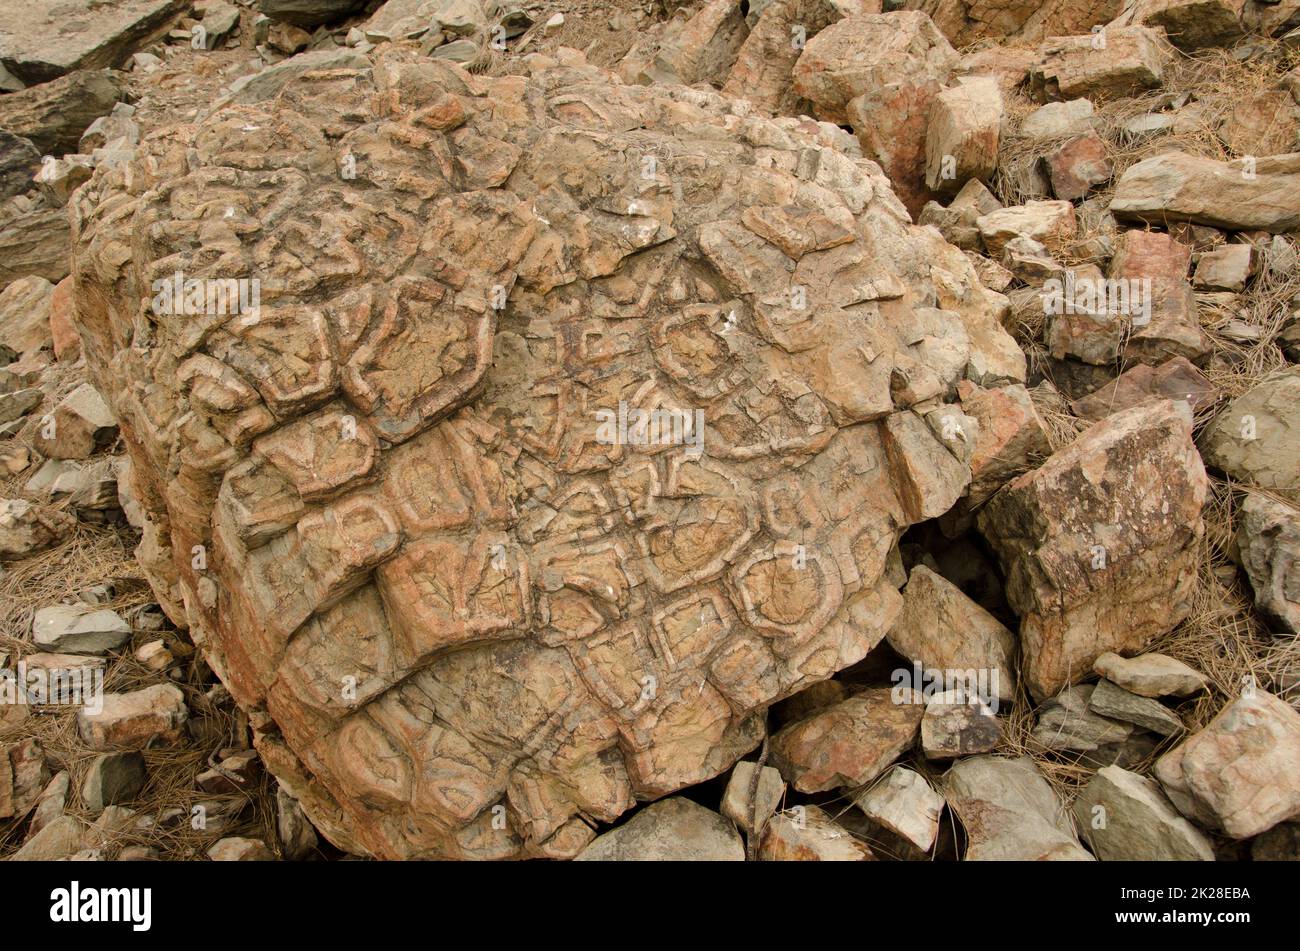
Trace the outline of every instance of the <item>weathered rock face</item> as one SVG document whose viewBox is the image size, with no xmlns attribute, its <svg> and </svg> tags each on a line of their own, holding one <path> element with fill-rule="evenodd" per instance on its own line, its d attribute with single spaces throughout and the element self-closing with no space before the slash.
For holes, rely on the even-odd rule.
<svg viewBox="0 0 1300 951">
<path fill-rule="evenodd" d="M 1034 697 L 1043 699 L 1088 676 L 1097 657 L 1106 651 L 1135 652 L 1185 618 L 1196 561 L 1195 546 L 1203 531 L 1201 512 L 1207 486 L 1204 468 L 1191 440 L 1190 419 L 1171 401 L 1144 404 L 1106 418 L 1033 471 L 1015 479 L 989 501 L 977 523 L 999 555 L 1007 574 L 1007 598 L 1021 618 L 1022 676 Z"/>
<path fill-rule="evenodd" d="M 1251 582 L 1258 608 L 1282 630 L 1292 635 L 1300 635 L 1300 511 L 1261 494 L 1249 492 L 1243 502 L 1237 544 L 1241 562 Z"/>
<path fill-rule="evenodd" d="M 74 197 L 76 318 L 91 375 L 116 412 L 146 522 L 140 557 L 165 608 L 190 629 L 238 701 L 254 713 L 262 757 L 327 835 L 345 847 L 387 857 L 572 855 L 588 842 L 591 823 L 722 772 L 761 739 L 761 710 L 861 658 L 883 638 L 902 600 L 882 574 L 902 529 L 949 508 L 970 476 L 910 405 L 953 397 L 958 379 L 1022 380 L 1025 364 L 962 252 L 910 225 L 884 179 L 840 130 L 802 120 L 745 117 L 748 107 L 696 89 L 623 86 L 595 67 L 544 68 L 536 76 L 483 79 L 388 48 L 374 68 L 313 71 L 202 121 L 149 137 L 131 163 L 97 173 Z M 179 270 L 182 280 L 259 280 L 259 307 L 164 307 L 157 299 Z M 662 445 L 618 429 L 619 403 L 678 423 Z"/>
<path fill-rule="evenodd" d="M 977 40 L 1005 38 L 1034 41 L 1047 37 L 1086 32 L 1094 25 L 1107 23 L 1123 9 L 1123 0 L 986 0 L 905 0 L 904 7 L 925 11 L 955 46 L 966 46 Z"/>
<path fill-rule="evenodd" d="M 1087 861 L 1092 859 L 1076 838 L 1065 807 L 1028 757 L 1013 759 L 984 755 L 961 759 L 943 778 L 943 788 L 947 801 L 962 822 L 969 840 L 965 857 L 966 861 Z"/>
<path fill-rule="evenodd" d="M 44 83 L 75 69 L 118 65 L 135 49 L 166 29 L 172 19 L 188 7 L 184 0 L 116 0 L 112 3 L 93 3 L 88 0 L 27 0 L 22 3 L 6 4 L 0 11 L 0 64 L 26 83 Z"/>
<path fill-rule="evenodd" d="M 1237 480 L 1264 488 L 1293 493 L 1300 489 L 1300 448 L 1293 435 L 1300 426 L 1300 367 L 1293 367 L 1270 375 L 1227 405 L 1202 434 L 1201 443 L 1206 463 L 1224 472 Z"/>
<path fill-rule="evenodd" d="M 1180 812 L 1206 826 L 1219 829 L 1232 838 L 1245 839 L 1265 831 L 1280 822 L 1300 815 L 1300 714 L 1285 701 L 1253 686 L 1248 694 L 1226 705 L 1206 727 L 1159 759 L 1153 773 Z"/>
<path fill-rule="evenodd" d="M 1294 153 L 1228 163 L 1176 151 L 1147 158 L 1129 167 L 1119 179 L 1109 209 L 1116 217 L 1149 223 L 1188 222 L 1238 230 L 1257 229 L 1281 233 L 1300 227 L 1300 154 Z"/>
</svg>

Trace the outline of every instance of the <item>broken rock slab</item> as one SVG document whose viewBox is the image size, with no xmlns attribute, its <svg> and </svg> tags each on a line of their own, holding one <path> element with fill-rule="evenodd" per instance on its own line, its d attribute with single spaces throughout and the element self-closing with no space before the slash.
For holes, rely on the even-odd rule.
<svg viewBox="0 0 1300 951">
<path fill-rule="evenodd" d="M 116 0 L 112 4 L 70 3 L 65 0 L 31 0 L 21 4 L 6 4 L 0 11 L 0 65 L 27 84 L 45 84 L 74 70 L 118 66 L 135 51 L 163 34 L 173 19 L 188 7 L 186 0 Z"/>
<path fill-rule="evenodd" d="M 1200 443 L 1206 464 L 1223 472 L 1240 482 L 1266 489 L 1290 492 L 1300 489 L 1300 443 L 1294 436 L 1300 429 L 1300 365 L 1272 374 L 1232 401 L 1220 412 L 1202 434 Z"/>
<path fill-rule="evenodd" d="M 1107 651 L 1094 662 L 1094 672 L 1130 692 L 1142 697 L 1158 698 L 1167 696 L 1188 697 L 1205 690 L 1208 682 L 1204 675 L 1180 661 L 1166 655 L 1152 652 L 1129 658 Z"/>
<path fill-rule="evenodd" d="M 1254 591 L 1256 607 L 1281 630 L 1295 636 L 1300 634 L 1300 510 L 1259 493 L 1247 493 L 1240 509 L 1240 520 L 1236 540 L 1238 556 Z"/>
<path fill-rule="evenodd" d="M 57 545 L 71 535 L 76 526 L 76 519 L 63 511 L 23 499 L 0 499 L 0 558 L 13 559 L 26 557 Z"/>
<path fill-rule="evenodd" d="M 106 69 L 77 71 L 49 82 L 0 97 L 0 128 L 29 140 L 42 154 L 57 156 L 76 151 L 81 136 L 94 120 L 111 112 L 113 108 L 126 94 L 127 86 L 124 74 Z"/>
<path fill-rule="evenodd" d="M 1078 828 L 1096 856 L 1103 861 L 1214 861 L 1215 857 L 1210 842 L 1203 833 L 1177 812 L 1154 780 L 1114 765 L 1101 768 L 1083 788 L 1072 806 Z"/>
<path fill-rule="evenodd" d="M 1158 225 L 1182 221 L 1234 230 L 1261 230 L 1276 233 L 1292 231 L 1300 227 L 1300 153 L 1225 162 L 1179 152 L 1166 152 L 1130 165 L 1117 182 L 1109 210 L 1118 218 Z"/>
<path fill-rule="evenodd" d="M 181 690 L 169 684 L 160 684 L 127 693 L 106 693 L 103 697 L 102 709 L 94 713 L 83 707 L 77 714 L 78 731 L 83 741 L 93 750 L 139 750 L 155 745 L 170 745 L 179 741 L 188 713 Z"/>
<path fill-rule="evenodd" d="M 1030 69 L 1029 90 L 1038 101 L 1082 98 L 1107 99 L 1134 95 L 1161 86 L 1165 67 L 1172 56 L 1172 50 L 1160 32 L 1141 26 L 1127 26 L 1085 35 L 1052 38 L 1040 47 L 1041 62 Z"/>
<path fill-rule="evenodd" d="M 1044 244 L 1050 248 L 1073 237 L 1077 227 L 1074 209 L 1070 202 L 1057 200 L 1031 200 L 1024 205 L 1006 207 L 979 217 L 976 222 L 989 254 L 1000 259 L 1007 243 L 1018 236 L 1024 236 Z"/>
<path fill-rule="evenodd" d="M 961 80 L 954 86 L 939 93 L 936 97 L 930 113 L 926 141 L 926 185 L 932 192 L 954 194 L 970 179 L 987 180 L 996 169 L 1001 127 L 1004 115 L 1003 97 L 996 81 L 989 77 L 976 76 Z"/>
<path fill-rule="evenodd" d="M 32 633 L 34 643 L 48 651 L 57 653 L 101 655 L 120 647 L 131 638 L 131 626 L 114 611 L 105 609 L 97 610 L 86 604 L 59 604 L 37 609 L 33 620 Z"/>
<path fill-rule="evenodd" d="M 1253 837 L 1283 821 L 1300 815 L 1300 714 L 1289 703 L 1257 687 L 1249 686 L 1243 696 L 1227 704 L 1208 725 L 1156 761 L 1154 775 L 1182 814 L 1238 840 Z"/>
<path fill-rule="evenodd" d="M 962 823 L 968 836 L 965 861 L 1011 860 L 1032 861 L 1050 860 L 1087 861 L 1094 859 L 1079 843 L 1070 821 L 1068 811 L 1029 757 L 1007 758 L 985 755 L 961 759 L 944 775 L 942 786 L 947 802 Z"/>
<path fill-rule="evenodd" d="M 944 806 L 944 798 L 930 786 L 929 782 L 913 770 L 898 766 L 854 799 L 855 805 L 869 818 L 905 839 L 921 852 L 929 852 L 938 835 L 940 815 Z"/>
<path fill-rule="evenodd" d="M 741 838 L 730 822 L 720 815 L 683 797 L 670 797 L 645 807 L 624 824 L 599 836 L 576 857 L 574 861 L 744 861 L 745 853 Z"/>
<path fill-rule="evenodd" d="M 1063 752 L 1089 753 L 1127 741 L 1133 732 L 1132 724 L 1110 719 L 1091 709 L 1090 702 L 1095 689 L 1093 685 L 1077 685 L 1068 688 L 1042 705 L 1038 711 L 1038 721 L 1032 733 L 1033 739 L 1046 749 Z"/>
<path fill-rule="evenodd" d="M 980 674 L 993 695 L 985 700 L 1011 700 L 1015 690 L 1015 635 L 947 579 L 919 563 L 912 570 L 903 593 L 903 607 L 886 637 L 891 647 L 899 654 L 928 670 Z"/>
<path fill-rule="evenodd" d="M 1136 695 L 1102 678 L 1097 684 L 1088 701 L 1089 710 L 1099 715 L 1110 719 L 1133 724 L 1141 729 L 1164 736 L 1170 736 L 1182 732 L 1184 727 L 1177 715 L 1155 699 Z"/>
<path fill-rule="evenodd" d="M 728 781 L 721 805 L 722 814 L 734 821 L 746 834 L 753 834 L 756 830 L 760 832 L 781 804 L 786 787 L 779 771 L 771 767 L 763 766 L 759 777 L 756 796 L 753 795 L 755 762 L 742 760 L 735 765 Z M 753 807 L 756 798 L 759 807 Z"/>
<path fill-rule="evenodd" d="M 1071 408 L 1077 416 L 1095 422 L 1149 400 L 1169 399 L 1188 403 L 1194 413 L 1212 407 L 1217 397 L 1217 391 L 1201 371 L 1184 357 L 1178 356 L 1154 367 L 1147 364 L 1138 364 L 1127 370 L 1113 381 L 1085 397 L 1073 401 Z"/>
<path fill-rule="evenodd" d="M 759 861 L 872 861 L 874 857 L 869 848 L 838 823 L 822 809 L 813 805 L 801 805 L 777 814 L 768 824 L 759 847 Z"/>
<path fill-rule="evenodd" d="M 1109 417 L 1051 456 L 1040 468 L 1016 478 L 990 500 L 976 520 L 981 532 L 998 554 L 1007 578 L 1007 600 L 1020 616 L 1021 676 L 1035 698 L 1043 699 L 1088 676 L 1097 657 L 1107 651 L 1134 652 L 1170 629 L 1188 614 L 1197 561 L 1196 546 L 1204 530 L 1200 514 L 1207 488 L 1205 472 L 1191 437 L 1191 415 L 1171 401 L 1140 406 Z"/>
<path fill-rule="evenodd" d="M 911 746 L 917 734 L 924 707 L 920 693 L 909 689 L 872 688 L 864 691 L 827 710 L 785 728 L 772 736 L 770 759 L 788 782 L 801 792 L 820 792 L 842 786 L 855 787 L 869 783 Z"/>
<path fill-rule="evenodd" d="M 35 439 L 37 447 L 43 454 L 52 459 L 84 459 L 105 448 L 117 438 L 118 430 L 117 419 L 98 391 L 90 383 L 83 383 L 61 400 L 53 411 L 49 435 L 44 428 Z"/>
</svg>

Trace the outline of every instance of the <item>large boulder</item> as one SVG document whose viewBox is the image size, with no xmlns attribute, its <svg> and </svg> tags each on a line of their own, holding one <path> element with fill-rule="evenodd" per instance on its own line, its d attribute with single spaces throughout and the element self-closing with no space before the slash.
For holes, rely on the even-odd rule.
<svg viewBox="0 0 1300 951">
<path fill-rule="evenodd" d="M 1051 456 L 1040 468 L 1016 478 L 991 499 L 978 518 L 979 528 L 997 552 L 1007 575 L 1007 598 L 1021 618 L 1022 677 L 1035 698 L 1043 699 L 1088 676 L 1097 657 L 1108 651 L 1134 653 L 1187 616 L 1197 561 L 1197 545 L 1204 531 L 1201 513 L 1208 481 L 1192 440 L 1190 416 L 1171 401 L 1160 401 L 1112 415 Z"/>
<path fill-rule="evenodd" d="M 807 43 L 793 70 L 794 90 L 812 103 L 818 118 L 851 126 L 859 138 L 866 154 L 880 164 L 909 210 L 915 215 L 931 196 L 925 186 L 926 143 L 930 112 L 958 58 L 955 51 L 926 15 L 912 10 L 843 18 L 819 33 Z"/>
<path fill-rule="evenodd" d="M 146 522 L 139 557 L 163 606 L 193 632 L 236 700 L 262 718 L 258 751 L 319 827 L 343 848 L 387 857 L 573 855 L 588 820 L 611 822 L 634 804 L 719 775 L 761 741 L 766 706 L 859 660 L 883 638 L 902 601 L 886 576 L 887 557 L 906 526 L 943 513 L 970 477 L 912 406 L 953 400 L 958 380 L 1023 380 L 1025 363 L 963 253 L 908 221 L 885 179 L 842 130 L 804 120 L 754 118 L 751 107 L 699 88 L 623 86 L 607 71 L 537 62 L 534 76 L 481 77 L 386 43 L 372 71 L 342 66 L 288 77 L 202 119 L 148 136 L 129 164 L 97 172 L 74 196 L 76 319 L 90 375 L 116 412 Z M 129 343 L 148 325 L 149 347 Z"/>
<path fill-rule="evenodd" d="M 757 3 L 750 4 L 750 19 L 759 11 L 727 77 L 723 90 L 726 95 L 747 100 L 768 113 L 791 115 L 807 111 L 792 84 L 792 71 L 807 42 L 827 26 L 846 17 L 882 13 L 881 0 L 770 0 L 760 10 Z"/>
</svg>

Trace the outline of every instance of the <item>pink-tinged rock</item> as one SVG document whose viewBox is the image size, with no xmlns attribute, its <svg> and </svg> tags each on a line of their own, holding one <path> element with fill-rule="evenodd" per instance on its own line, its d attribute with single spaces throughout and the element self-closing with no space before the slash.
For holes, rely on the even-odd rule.
<svg viewBox="0 0 1300 951">
<path fill-rule="evenodd" d="M 827 710 L 785 728 L 771 738 L 771 761 L 799 792 L 821 792 L 841 786 L 856 787 L 871 781 L 913 744 L 925 706 L 918 692 L 907 689 L 874 688 L 862 692 Z"/>
<path fill-rule="evenodd" d="M 1105 142 L 1094 131 L 1082 136 L 1069 140 L 1050 152 L 1044 158 L 1055 198 L 1073 201 L 1083 198 L 1094 187 L 1110 180 L 1113 170 Z"/>
<path fill-rule="evenodd" d="M 1106 99 L 1135 95 L 1162 85 L 1164 69 L 1174 53 L 1160 32 L 1141 26 L 1107 27 L 1104 31 L 1083 35 L 1052 38 L 1039 47 L 1042 62 L 1030 71 L 1030 91 L 1040 101 L 1081 98 Z"/>
<path fill-rule="evenodd" d="M 970 179 L 987 180 L 996 169 L 1001 126 L 1004 113 L 1003 97 L 995 79 L 978 76 L 958 81 L 957 85 L 938 94 L 931 109 L 926 140 L 926 185 L 932 191 L 945 194 L 955 193 Z"/>
<path fill-rule="evenodd" d="M 1194 292 L 1186 277 L 1191 255 L 1190 248 L 1167 234 L 1129 229 L 1121 236 L 1109 270 L 1110 279 L 1127 282 L 1131 306 L 1124 322 L 1131 329 L 1123 350 L 1127 359 L 1157 366 L 1172 358 L 1181 357 L 1194 361 L 1204 358 L 1212 351 L 1212 342 L 1201 326 Z"/>
<path fill-rule="evenodd" d="M 981 39 L 1036 42 L 1050 36 L 1060 36 L 1086 32 L 1095 24 L 1107 23 L 1121 13 L 1123 0 L 906 0 L 906 8 L 923 10 L 933 18 L 938 27 L 955 46 L 966 47 Z M 1000 59 L 1020 52 L 1013 43 L 992 47 L 992 52 Z"/>
<path fill-rule="evenodd" d="M 72 311 L 73 303 L 73 278 L 69 275 L 56 285 L 50 301 L 50 329 L 55 355 L 59 361 L 74 362 L 80 355 L 81 347 L 80 338 L 73 321 Z"/>
<path fill-rule="evenodd" d="M 47 425 L 43 424 L 35 439 L 36 446 L 45 455 L 54 459 L 85 459 L 110 445 L 118 435 L 117 419 L 98 391 L 90 383 L 83 383 L 60 401 L 55 408 Z"/>
<path fill-rule="evenodd" d="M 1033 403 L 1028 390 L 1021 384 L 986 389 L 967 381 L 958 384 L 962 410 L 978 422 L 978 431 L 970 458 L 971 479 L 966 502 L 973 507 L 981 504 L 1010 479 L 1031 467 L 1039 459 L 1051 454 L 1046 425 Z"/>
<path fill-rule="evenodd" d="M 1297 120 L 1296 100 L 1286 89 L 1270 89 L 1251 94 L 1237 102 L 1232 111 L 1219 128 L 1219 134 L 1232 153 L 1239 156 L 1268 156 L 1296 151 L 1298 143 L 1297 136 L 1300 126 Z"/>
<path fill-rule="evenodd" d="M 1300 815 L 1300 714 L 1285 701 L 1257 687 L 1249 687 L 1242 697 L 1227 704 L 1208 725 L 1158 760 L 1153 773 L 1181 813 L 1234 839 L 1245 839 L 1260 834 L 1280 822 Z"/>
<path fill-rule="evenodd" d="M 91 748 L 97 750 L 125 750 L 142 749 L 155 745 L 170 745 L 180 740 L 188 712 L 180 688 L 167 684 L 160 684 L 127 693 L 108 693 L 103 696 L 102 709 L 97 712 L 84 708 L 77 713 L 78 730 L 83 741 Z"/>
<path fill-rule="evenodd" d="M 957 60 L 957 54 L 926 14 L 912 11 L 848 17 L 829 26 L 808 41 L 793 70 L 794 90 L 814 104 L 819 118 L 838 123 L 847 121 L 846 105 L 853 99 L 899 82 L 917 85 L 944 84 Z"/>
<path fill-rule="evenodd" d="M 814 805 L 800 805 L 772 817 L 765 831 L 759 847 L 758 857 L 762 861 L 870 861 L 875 858 L 869 848 L 831 818 L 826 812 Z"/>
<path fill-rule="evenodd" d="M 1255 271 L 1257 262 L 1254 246 L 1248 243 L 1223 244 L 1214 250 L 1204 252 L 1200 255 L 1193 279 L 1194 286 L 1200 289 L 1241 292 Z"/>
<path fill-rule="evenodd" d="M 671 797 L 645 807 L 626 823 L 597 837 L 576 857 L 576 861 L 743 861 L 746 855 L 740 836 L 731 822 L 719 814 L 683 797 Z"/>
<path fill-rule="evenodd" d="M 1156 367 L 1145 364 L 1139 364 L 1124 372 L 1117 379 L 1071 404 L 1071 408 L 1076 415 L 1094 422 L 1148 400 L 1163 399 L 1188 402 L 1194 413 L 1212 407 L 1217 398 L 1217 391 L 1201 371 L 1183 357 L 1175 357 Z"/>
<path fill-rule="evenodd" d="M 1007 598 L 1019 615 L 1023 660 L 1021 674 L 1034 698 L 1044 699 L 1088 676 L 1097 657 L 1106 652 L 1134 653 L 1187 617 L 1196 572 L 1197 546 L 1204 530 L 1201 515 L 1208 481 L 1191 437 L 1191 414 L 1170 401 L 1142 405 L 1106 418 L 1048 459 L 1040 468 L 1015 479 L 991 499 L 977 519 L 980 530 L 998 554 L 1007 578 Z"/>
<path fill-rule="evenodd" d="M 1225 162 L 1180 152 L 1166 152 L 1133 164 L 1120 176 L 1109 209 L 1117 218 L 1157 224 L 1182 221 L 1234 230 L 1262 230 L 1274 233 L 1288 232 L 1300 228 L 1300 153 Z"/>
<path fill-rule="evenodd" d="M 923 13 L 899 12 L 845 18 L 823 30 L 807 44 L 793 71 L 795 91 L 813 103 L 818 118 L 852 127 L 862 144 L 863 153 L 880 164 L 909 212 L 915 216 L 930 196 L 925 184 L 927 117 L 956 60 L 956 53 Z"/>
<path fill-rule="evenodd" d="M 974 671 L 982 673 L 994 699 L 1010 700 L 1014 696 L 1016 643 L 1014 635 L 952 583 L 919 563 L 912 570 L 904 592 L 903 608 L 887 635 L 888 643 L 899 655 L 930 671 Z"/>
<path fill-rule="evenodd" d="M 769 114 L 794 115 L 806 111 L 792 85 L 792 71 L 807 42 L 828 26 L 847 16 L 863 16 L 881 13 L 881 0 L 772 0 L 762 10 L 740 49 L 723 88 L 724 95 L 747 100 Z M 802 36 L 804 45 L 794 41 Z"/>
</svg>

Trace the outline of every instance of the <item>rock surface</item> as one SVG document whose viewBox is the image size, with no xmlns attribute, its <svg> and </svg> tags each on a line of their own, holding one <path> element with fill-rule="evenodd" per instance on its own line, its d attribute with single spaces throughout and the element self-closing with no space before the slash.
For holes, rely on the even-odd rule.
<svg viewBox="0 0 1300 951">
<path fill-rule="evenodd" d="M 1206 464 L 1221 470 L 1238 481 L 1267 489 L 1294 491 L 1300 489 L 1300 444 L 1293 436 L 1300 428 L 1300 367 L 1291 367 L 1268 376 L 1226 406 L 1202 434 L 1200 443 Z"/>
<path fill-rule="evenodd" d="M 1083 788 L 1072 806 L 1078 827 L 1098 858 L 1105 861 L 1215 861 L 1209 839 L 1177 812 L 1153 780 L 1115 766 L 1107 766 L 1098 771 Z"/>
<path fill-rule="evenodd" d="M 1158 759 L 1153 773 L 1183 815 L 1207 824 L 1236 839 L 1247 839 L 1300 814 L 1300 715 L 1292 706 L 1262 689 L 1252 688 L 1249 694 L 1227 704 L 1206 727 Z"/>
<path fill-rule="evenodd" d="M 898 701 L 891 689 L 869 689 L 821 713 L 787 727 L 772 737 L 771 760 L 789 783 L 801 792 L 821 792 L 841 786 L 861 786 L 882 773 L 915 740 L 924 708 L 919 692 Z"/>
<path fill-rule="evenodd" d="M 744 847 L 738 834 L 726 818 L 682 797 L 672 797 L 647 806 L 624 824 L 598 837 L 576 857 L 575 861 L 744 861 Z"/>
<path fill-rule="evenodd" d="M 943 788 L 947 801 L 962 823 L 968 837 L 965 861 L 1039 861 L 1048 860 L 1087 861 L 1093 858 L 1079 843 L 1072 828 L 1068 812 L 1028 757 L 1013 759 L 990 756 L 972 756 L 959 761 L 944 775 Z"/>
<path fill-rule="evenodd" d="M 1247 493 L 1240 509 L 1240 525 L 1237 536 L 1237 547 L 1240 559 L 1254 591 L 1256 606 L 1282 630 L 1294 635 L 1300 635 L 1300 510 L 1258 493 Z"/>
<path fill-rule="evenodd" d="M 1190 436 L 1190 420 L 1169 401 L 1141 406 L 1110 416 L 1048 459 L 1041 467 L 1012 481 L 979 513 L 978 526 L 998 554 L 1007 575 L 1007 597 L 1021 617 L 1022 676 L 1033 696 L 1043 699 L 1089 675 L 1095 660 L 1105 651 L 1135 652 L 1186 617 L 1196 562 L 1196 545 L 1204 529 L 1200 514 L 1206 491 L 1206 475 Z"/>
<path fill-rule="evenodd" d="M 164 606 L 209 645 L 209 659 L 242 705 L 267 710 L 280 730 L 260 733 L 262 756 L 304 768 L 317 780 L 299 801 L 313 820 L 346 812 L 351 842 L 377 856 L 505 857 L 539 849 L 583 815 L 608 823 L 633 804 L 718 775 L 759 742 L 765 706 L 862 658 L 887 631 L 901 600 L 883 577 L 887 555 L 906 525 L 942 514 L 963 491 L 968 474 L 909 406 L 954 397 L 957 380 L 1021 381 L 1025 362 L 963 254 L 907 220 L 884 179 L 841 130 L 793 119 L 766 120 L 709 91 L 622 85 L 595 67 L 542 67 L 535 77 L 482 77 L 384 45 L 372 72 L 341 65 L 239 93 L 204 122 L 145 139 L 129 167 L 101 170 L 74 196 L 76 321 L 90 373 L 118 416 L 147 522 L 140 557 Z M 155 261 L 190 279 L 260 278 L 259 314 L 149 314 Z M 678 419 L 678 445 L 645 445 L 601 421 L 622 403 Z M 232 249 L 221 262 L 194 251 L 171 195 L 215 194 L 202 225 Z M 128 326 L 157 321 L 151 349 L 121 348 Z M 129 260 L 119 253 L 145 221 L 160 241 Z M 675 410 L 702 419 L 703 454 L 694 452 Z M 336 247 L 317 235 L 333 221 L 351 238 Z M 357 179 L 339 175 L 340 148 L 357 157 Z M 494 804 L 511 814 L 506 830 L 492 828 Z"/>
</svg>

